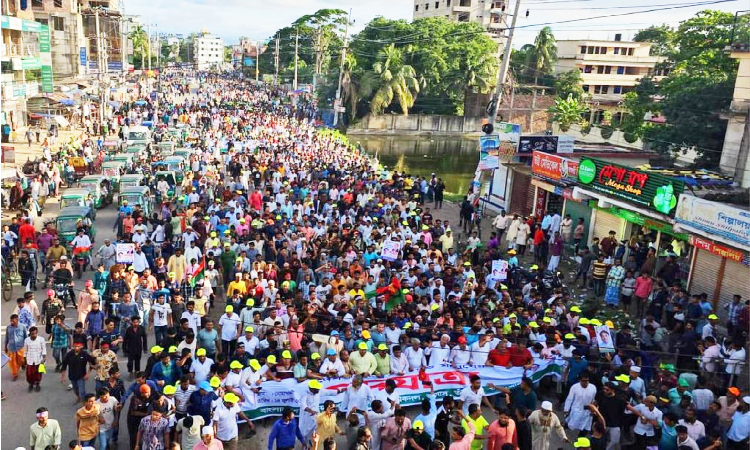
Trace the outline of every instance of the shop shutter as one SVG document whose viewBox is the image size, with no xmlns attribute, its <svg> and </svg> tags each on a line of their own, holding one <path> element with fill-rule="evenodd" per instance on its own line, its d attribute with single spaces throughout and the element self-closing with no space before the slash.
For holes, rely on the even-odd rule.
<svg viewBox="0 0 750 450">
<path fill-rule="evenodd" d="M 717 281 L 717 276 L 721 263 L 722 258 L 706 250 L 695 248 L 696 253 L 695 262 L 692 269 L 692 275 L 689 290 L 690 294 L 697 294 L 706 293 L 710 301 L 714 299 Z"/>
<path fill-rule="evenodd" d="M 723 321 L 726 317 L 727 311 L 723 308 L 732 301 L 733 296 L 737 294 L 741 295 L 743 300 L 750 299 L 750 271 L 750 267 L 744 265 L 740 263 L 731 260 L 727 260 L 721 287 L 719 301 L 717 304 L 717 313 Z"/>
<path fill-rule="evenodd" d="M 618 241 L 623 240 L 623 227 L 624 219 L 621 218 L 608 213 L 602 210 L 597 210 L 596 212 L 594 234 L 593 236 L 589 236 L 589 240 L 591 240 L 595 237 L 597 237 L 601 240 L 609 236 L 609 231 L 614 230 L 616 233 L 616 237 Z"/>
<path fill-rule="evenodd" d="M 564 215 L 570 214 L 571 218 L 573 221 L 573 230 L 577 226 L 579 217 L 584 219 L 584 232 L 582 240 L 583 245 L 587 245 L 588 241 L 588 233 L 591 217 L 591 209 L 589 208 L 587 203 L 581 203 L 570 200 L 565 201 Z"/>
<path fill-rule="evenodd" d="M 526 217 L 531 213 L 534 200 L 534 186 L 531 185 L 531 177 L 518 171 L 514 171 L 512 183 L 512 189 L 510 203 L 507 209 L 512 214 L 516 213 Z"/>
</svg>

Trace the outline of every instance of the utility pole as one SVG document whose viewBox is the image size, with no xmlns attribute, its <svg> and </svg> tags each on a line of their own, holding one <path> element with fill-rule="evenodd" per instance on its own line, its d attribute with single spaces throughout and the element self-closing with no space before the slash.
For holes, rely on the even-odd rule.
<svg viewBox="0 0 750 450">
<path fill-rule="evenodd" d="M 295 38 L 295 46 L 294 73 L 293 90 L 297 91 L 298 83 L 298 48 L 299 34 L 298 29 L 296 29 Z"/>
<path fill-rule="evenodd" d="M 101 41 L 100 22 L 99 17 L 100 9 L 95 7 L 95 28 L 96 34 L 97 56 L 98 74 L 99 94 L 100 123 L 103 123 L 105 115 L 105 97 L 104 76 L 103 74 L 106 62 L 104 60 L 104 46 Z"/>
<path fill-rule="evenodd" d="M 279 42 L 280 38 L 277 34 L 275 41 L 275 53 L 274 57 L 275 61 L 274 87 L 276 87 L 278 82 L 278 77 L 279 55 Z"/>
<path fill-rule="evenodd" d="M 348 36 L 349 26 L 351 22 L 351 7 L 350 10 L 347 21 L 346 26 L 345 33 L 342 50 L 340 65 L 340 70 L 337 90 L 335 99 L 334 104 L 334 115 L 333 126 L 335 127 L 338 122 L 339 111 L 341 100 L 341 93 L 343 76 L 343 72 L 346 55 L 348 44 Z"/>
<path fill-rule="evenodd" d="M 499 106 L 501 102 L 509 65 L 512 50 L 511 46 L 517 19 L 519 15 L 521 0 L 516 0 L 516 4 L 509 33 L 504 50 L 503 58 L 501 66 L 499 70 L 496 85 L 495 100 L 489 120 L 490 124 L 494 125 L 497 118 Z"/>
<path fill-rule="evenodd" d="M 151 65 L 151 24 L 147 24 L 148 42 L 147 50 L 148 64 L 148 71 L 150 72 L 152 68 Z"/>
<path fill-rule="evenodd" d="M 256 46 L 256 63 L 255 78 L 256 84 L 258 83 L 259 79 L 259 60 L 260 56 L 259 41 L 256 41 L 255 48 Z"/>
</svg>

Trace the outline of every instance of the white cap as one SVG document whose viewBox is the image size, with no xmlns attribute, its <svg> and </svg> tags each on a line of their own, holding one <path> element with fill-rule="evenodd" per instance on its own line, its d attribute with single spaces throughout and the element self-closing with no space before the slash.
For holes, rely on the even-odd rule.
<svg viewBox="0 0 750 450">
<path fill-rule="evenodd" d="M 635 365 L 631 367 L 630 370 L 635 373 L 639 373 L 641 372 L 641 368 L 639 366 L 635 366 Z"/>
<path fill-rule="evenodd" d="M 549 401 L 543 401 L 541 404 L 541 409 L 548 411 L 552 411 L 553 407 L 551 402 Z"/>
<path fill-rule="evenodd" d="M 213 426 L 205 426 L 202 428 L 201 435 L 205 436 L 206 435 L 212 435 L 214 434 L 214 430 Z"/>
<path fill-rule="evenodd" d="M 747 404 L 750 405 L 750 396 L 744 396 L 743 398 L 742 396 L 742 401 Z"/>
<path fill-rule="evenodd" d="M 685 317 L 683 313 L 678 313 L 673 316 L 674 320 L 683 321 L 685 321 Z"/>
</svg>

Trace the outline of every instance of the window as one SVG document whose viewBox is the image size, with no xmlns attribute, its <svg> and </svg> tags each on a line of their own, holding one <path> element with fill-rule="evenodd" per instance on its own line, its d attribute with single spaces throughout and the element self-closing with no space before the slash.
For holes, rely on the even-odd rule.
<svg viewBox="0 0 750 450">
<path fill-rule="evenodd" d="M 619 47 L 615 47 L 614 50 L 614 54 L 619 54 L 620 47 L 619 49 Z"/>
<path fill-rule="evenodd" d="M 621 75 L 625 73 L 625 68 L 622 66 L 618 66 L 617 70 L 617 74 L 619 74 Z"/>
<path fill-rule="evenodd" d="M 439 7 L 439 2 L 435 2 L 435 9 L 438 9 Z"/>
<path fill-rule="evenodd" d="M 56 31 L 65 31 L 65 21 L 63 17 L 52 16 L 53 28 Z"/>
<path fill-rule="evenodd" d="M 419 11 L 419 5 L 415 5 L 415 11 Z"/>
<path fill-rule="evenodd" d="M 54 7 L 57 8 L 62 8 L 63 6 L 63 1 L 61 0 L 54 0 Z"/>
<path fill-rule="evenodd" d="M 587 49 L 587 45 L 586 47 L 585 45 L 580 47 L 580 52 L 581 54 L 585 54 Z"/>
<path fill-rule="evenodd" d="M 451 4 L 451 0 L 446 0 L 446 6 L 450 6 Z"/>
<path fill-rule="evenodd" d="M 610 74 L 611 72 L 612 67 L 610 66 L 605 66 L 605 70 L 604 73 L 606 74 Z"/>
<path fill-rule="evenodd" d="M 43 9 L 43 0 L 32 0 L 32 8 L 36 8 Z"/>
<path fill-rule="evenodd" d="M 429 3 L 426 3 L 425 6 L 425 11 L 429 9 Z"/>
<path fill-rule="evenodd" d="M 583 85 L 582 88 L 584 92 L 588 93 L 589 91 L 589 85 Z"/>
<path fill-rule="evenodd" d="M 603 74 L 604 72 L 604 70 L 605 66 L 597 66 L 597 74 Z"/>
<path fill-rule="evenodd" d="M 609 88 L 609 86 L 602 86 L 601 89 L 601 93 L 604 94 L 608 94 Z"/>
<path fill-rule="evenodd" d="M 593 54 L 594 52 L 594 48 L 593 46 L 589 46 L 588 48 L 587 46 L 587 54 Z"/>
<path fill-rule="evenodd" d="M 622 90 L 622 87 L 620 86 L 614 86 L 613 89 L 613 93 L 616 94 L 620 94 Z"/>
</svg>

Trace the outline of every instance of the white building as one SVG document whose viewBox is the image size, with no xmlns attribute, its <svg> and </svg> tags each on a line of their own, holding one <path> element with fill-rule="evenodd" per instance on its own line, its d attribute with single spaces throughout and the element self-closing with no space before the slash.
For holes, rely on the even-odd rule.
<svg viewBox="0 0 750 450">
<path fill-rule="evenodd" d="M 414 0 L 413 20 L 431 17 L 442 17 L 457 22 L 468 22 L 472 21 L 480 23 L 487 32 L 488 36 L 498 43 L 504 42 L 505 32 L 508 26 L 506 22 L 506 0 Z"/>
<path fill-rule="evenodd" d="M 224 44 L 222 38 L 205 33 L 194 40 L 194 61 L 196 69 L 201 70 L 208 70 L 212 68 L 217 67 L 224 62 Z"/>
</svg>

